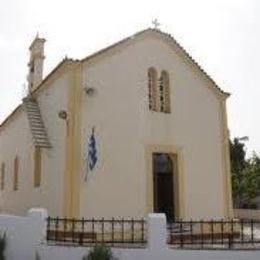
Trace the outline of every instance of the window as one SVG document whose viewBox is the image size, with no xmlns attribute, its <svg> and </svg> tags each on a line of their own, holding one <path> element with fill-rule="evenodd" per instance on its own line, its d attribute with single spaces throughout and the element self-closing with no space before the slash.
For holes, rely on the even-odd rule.
<svg viewBox="0 0 260 260">
<path fill-rule="evenodd" d="M 157 97 L 157 72 L 155 68 L 149 68 L 148 73 L 148 92 L 149 106 L 149 110 L 154 111 L 158 110 L 157 109 L 157 103 L 156 105 Z"/>
<path fill-rule="evenodd" d="M 159 97 L 160 103 L 160 108 L 159 106 L 160 112 L 169 113 L 171 112 L 170 105 L 170 97 L 169 80 L 169 76 L 168 72 L 164 71 L 162 71 L 161 74 L 159 87 L 160 99 Z"/>
<path fill-rule="evenodd" d="M 154 111 L 166 113 L 170 113 L 171 112 L 170 95 L 170 87 L 169 76 L 168 72 L 164 70 L 162 71 L 159 79 L 158 80 L 157 73 L 157 72 L 155 68 L 149 68 L 148 73 L 148 92 L 149 106 L 149 110 Z"/>
<path fill-rule="evenodd" d="M 17 155 L 14 160 L 14 176 L 13 185 L 13 189 L 14 191 L 18 190 L 18 177 L 19 165 L 19 161 Z"/>
<path fill-rule="evenodd" d="M 0 187 L 1 185 L 1 190 L 4 190 L 5 184 L 5 163 L 2 163 L 1 166 L 1 184 Z"/>
<path fill-rule="evenodd" d="M 35 147 L 34 154 L 34 187 L 39 187 L 41 183 L 41 148 L 39 147 Z"/>
<path fill-rule="evenodd" d="M 34 67 L 35 69 L 34 63 L 34 59 L 32 62 L 31 60 L 30 68 L 30 72 L 33 73 L 34 73 Z"/>
<path fill-rule="evenodd" d="M 163 80 L 163 79 L 162 75 L 159 80 L 159 110 L 160 112 L 164 112 L 165 102 L 165 88 Z"/>
</svg>

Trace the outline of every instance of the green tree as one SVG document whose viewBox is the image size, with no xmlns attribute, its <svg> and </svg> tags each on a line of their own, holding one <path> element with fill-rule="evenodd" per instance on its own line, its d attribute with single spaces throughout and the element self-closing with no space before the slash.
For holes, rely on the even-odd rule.
<svg viewBox="0 0 260 260">
<path fill-rule="evenodd" d="M 6 244 L 6 234 L 4 233 L 0 235 L 0 260 L 5 260 L 5 256 Z"/>
<path fill-rule="evenodd" d="M 104 245 L 96 245 L 95 247 L 91 249 L 88 255 L 83 257 L 83 260 L 118 260 L 113 254 L 110 248 L 109 248 Z"/>
<path fill-rule="evenodd" d="M 232 141 L 230 141 L 230 151 L 231 163 L 232 181 L 233 199 L 235 208 L 254 207 L 252 199 L 260 195 L 260 159 L 255 152 L 252 157 L 248 159 L 246 159 L 245 145 L 238 139 L 240 138 L 236 138 Z"/>
<path fill-rule="evenodd" d="M 246 167 L 246 161 L 245 157 L 246 153 L 244 147 L 244 143 L 240 142 L 238 138 L 234 138 L 234 140 L 230 142 L 230 152 L 231 164 L 232 182 L 232 186 L 233 196 L 234 206 L 239 208 L 241 203 L 242 190 L 243 188 L 242 182 L 243 176 L 243 172 Z"/>
</svg>

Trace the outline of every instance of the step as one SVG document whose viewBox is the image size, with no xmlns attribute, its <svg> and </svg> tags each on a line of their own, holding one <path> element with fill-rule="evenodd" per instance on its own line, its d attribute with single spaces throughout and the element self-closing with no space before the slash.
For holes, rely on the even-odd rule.
<svg viewBox="0 0 260 260">
<path fill-rule="evenodd" d="M 44 132 L 45 134 L 45 129 L 41 127 L 32 127 L 31 129 L 34 133 L 38 134 L 36 133 L 43 133 Z"/>
<path fill-rule="evenodd" d="M 39 110 L 39 107 L 36 105 L 26 105 L 26 108 L 29 109 L 35 109 Z"/>
<path fill-rule="evenodd" d="M 35 142 L 44 143 L 49 143 L 48 139 L 46 138 L 37 138 L 33 137 L 33 139 Z"/>
<path fill-rule="evenodd" d="M 27 110 L 34 110 L 32 111 L 36 110 L 39 111 L 39 107 L 37 106 L 27 106 L 27 108 L 26 106 Z"/>
<path fill-rule="evenodd" d="M 49 143 L 35 142 L 35 145 L 41 147 L 47 148 L 51 148 L 51 147 L 50 143 Z"/>
<path fill-rule="evenodd" d="M 38 140 L 48 140 L 47 136 L 44 134 L 42 135 L 34 135 L 34 138 Z"/>
<path fill-rule="evenodd" d="M 41 119 L 39 118 L 29 118 L 29 120 L 32 124 L 34 122 L 43 124 Z"/>
<path fill-rule="evenodd" d="M 43 123 L 40 121 L 32 121 L 34 122 L 30 122 L 31 127 L 37 129 L 43 129 L 44 130 L 45 129 Z"/>
<path fill-rule="evenodd" d="M 43 126 L 42 119 L 41 121 L 39 117 L 38 119 L 36 118 L 29 118 L 30 123 L 35 123 L 42 124 Z"/>
<path fill-rule="evenodd" d="M 48 143 L 49 145 L 49 141 L 45 138 L 46 139 L 35 139 L 33 140 L 37 143 Z"/>
<path fill-rule="evenodd" d="M 40 116 L 37 112 L 37 114 L 28 114 L 29 118 L 34 119 L 34 118 L 37 119 L 41 119 L 41 114 Z"/>
<path fill-rule="evenodd" d="M 27 115 L 31 132 L 34 141 L 34 145 L 37 146 L 46 148 L 50 148 L 51 146 L 46 131 L 39 106 L 36 100 L 34 100 L 29 98 L 23 100 L 24 105 Z"/>
<path fill-rule="evenodd" d="M 46 137 L 47 136 L 45 132 L 46 131 L 36 131 L 32 130 L 33 134 L 36 136 L 45 136 Z"/>
</svg>

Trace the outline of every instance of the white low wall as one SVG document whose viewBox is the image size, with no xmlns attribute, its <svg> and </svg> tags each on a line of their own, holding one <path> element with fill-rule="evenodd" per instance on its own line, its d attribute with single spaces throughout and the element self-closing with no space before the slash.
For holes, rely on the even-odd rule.
<svg viewBox="0 0 260 260">
<path fill-rule="evenodd" d="M 260 220 L 260 210 L 248 209 L 234 209 L 234 214 L 235 218 L 244 219 L 253 219 Z"/>
<path fill-rule="evenodd" d="M 167 246 L 167 232 L 166 219 L 164 214 L 149 214 L 147 221 L 148 221 L 148 243 L 147 248 L 141 249 L 137 249 L 125 248 L 121 249 L 117 248 L 113 248 L 113 253 L 117 256 L 119 260 L 175 260 L 211 260 L 253 260 L 260 259 L 260 251 L 253 251 L 217 250 L 194 250 L 172 249 Z M 38 250 L 42 260 L 82 260 L 83 256 L 88 254 L 89 248 L 77 247 L 72 247 L 50 246 L 45 245 L 40 247 Z"/>
<path fill-rule="evenodd" d="M 7 215 L 0 215 L 0 233 L 5 232 L 6 236 L 7 247 L 6 252 L 6 256 L 7 260 L 35 260 L 35 257 L 37 246 L 43 242 L 45 238 L 46 227 L 46 223 L 47 211 L 43 209 L 31 209 L 28 213 L 28 217 L 23 217 Z"/>
<path fill-rule="evenodd" d="M 125 249 L 113 249 L 113 253 L 117 256 L 119 260 L 212 260 L 255 260 L 260 259 L 260 251 L 247 251 L 211 250 L 182 250 L 166 249 L 162 250 L 142 249 Z M 71 247 L 44 246 L 43 246 L 39 249 L 41 260 L 82 260 L 83 256 L 90 250 L 85 248 Z"/>
<path fill-rule="evenodd" d="M 46 222 L 47 212 L 43 209 L 33 209 L 28 212 L 28 217 L 19 217 L 7 215 L 0 215 L 0 230 L 6 232 L 7 238 L 7 250 L 6 252 L 7 260 L 36 260 L 36 252 L 37 252 L 41 260 L 82 260 L 83 256 L 87 254 L 90 248 L 78 247 L 51 246 L 46 244 L 45 235 L 46 237 Z M 172 249 L 168 247 L 166 239 L 167 233 L 166 219 L 164 214 L 150 214 L 147 219 L 148 223 L 148 231 L 147 235 L 148 243 L 146 248 L 142 248 L 136 249 L 132 248 L 113 248 L 113 253 L 117 256 L 119 260 L 174 260 L 207 260 L 211 259 L 218 260 L 251 260 L 260 259 L 260 250 L 241 251 L 229 250 L 194 250 Z"/>
</svg>

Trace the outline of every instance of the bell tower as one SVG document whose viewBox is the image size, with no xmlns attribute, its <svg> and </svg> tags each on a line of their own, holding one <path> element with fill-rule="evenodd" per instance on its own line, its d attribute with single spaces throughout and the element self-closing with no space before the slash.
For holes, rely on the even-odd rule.
<svg viewBox="0 0 260 260">
<path fill-rule="evenodd" d="M 30 52 L 30 60 L 28 64 L 29 69 L 28 78 L 27 76 L 29 92 L 30 94 L 42 81 L 43 73 L 44 57 L 44 44 L 46 40 L 42 38 L 38 38 L 38 33 L 29 48 Z"/>
</svg>

